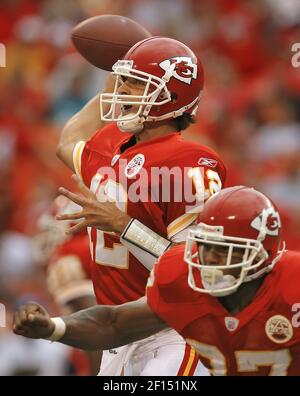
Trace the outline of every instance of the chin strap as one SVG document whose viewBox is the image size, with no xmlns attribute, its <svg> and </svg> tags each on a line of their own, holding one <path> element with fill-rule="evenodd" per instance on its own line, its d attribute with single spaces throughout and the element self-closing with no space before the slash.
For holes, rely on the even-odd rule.
<svg viewBox="0 0 300 396">
<path fill-rule="evenodd" d="M 195 109 L 193 109 L 192 114 L 194 117 L 198 109 L 199 104 L 196 103 L 199 102 L 200 97 L 197 97 L 196 99 L 187 105 L 173 112 L 168 113 L 161 116 L 148 116 L 146 117 L 146 121 L 160 121 L 162 120 L 176 118 L 182 115 L 188 110 L 194 106 L 195 106 Z"/>
<path fill-rule="evenodd" d="M 141 132 L 144 126 L 143 125 L 145 121 L 152 121 L 156 122 L 168 119 L 174 119 L 184 114 L 188 110 L 192 107 L 195 106 L 192 112 L 192 115 L 195 116 L 198 108 L 198 104 L 199 98 L 197 98 L 188 105 L 181 108 L 177 110 L 158 117 L 154 116 L 148 116 L 150 109 L 143 113 L 143 116 L 137 115 L 136 117 L 126 121 L 126 117 L 131 117 L 131 115 L 124 116 L 121 120 L 117 121 L 118 128 L 123 132 L 127 132 L 136 133 Z"/>
<path fill-rule="evenodd" d="M 142 131 L 144 127 L 143 124 L 145 120 L 143 117 L 137 116 L 136 118 L 128 120 L 125 119 L 125 116 L 122 120 L 118 121 L 117 120 L 117 125 L 120 131 L 123 132 L 130 132 L 134 134 L 138 133 Z"/>
</svg>

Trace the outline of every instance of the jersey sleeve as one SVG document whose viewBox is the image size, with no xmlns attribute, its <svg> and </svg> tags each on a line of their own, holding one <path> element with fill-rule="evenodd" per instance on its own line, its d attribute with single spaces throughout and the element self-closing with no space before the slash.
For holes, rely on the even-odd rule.
<svg viewBox="0 0 300 396">
<path fill-rule="evenodd" d="M 164 299 L 161 294 L 161 283 L 163 283 L 163 275 L 162 266 L 168 266 L 171 262 L 169 255 L 169 253 L 165 253 L 156 263 L 150 273 L 147 284 L 146 289 L 146 294 L 147 302 L 153 312 L 157 315 L 169 325 L 173 328 L 173 317 L 172 310 L 170 304 L 166 304 Z"/>
<path fill-rule="evenodd" d="M 103 148 L 102 138 L 104 141 L 108 134 L 110 137 L 110 129 L 107 134 L 105 129 L 100 129 L 92 136 L 90 140 L 86 141 L 79 141 L 75 146 L 73 152 L 73 163 L 76 174 L 85 184 L 88 187 L 90 187 L 90 183 L 92 178 L 96 173 L 99 167 L 99 160 L 101 160 L 101 152 Z"/>
<path fill-rule="evenodd" d="M 52 257 L 48 266 L 46 279 L 48 288 L 54 299 L 59 305 L 63 305 L 77 298 L 88 296 L 94 296 L 93 285 L 91 280 L 90 267 L 90 254 L 88 240 L 86 236 L 79 237 L 81 238 L 76 237 L 72 240 L 66 242 L 58 248 Z"/>
<path fill-rule="evenodd" d="M 86 143 L 85 141 L 79 141 L 75 146 L 73 152 L 73 163 L 76 174 L 81 180 L 82 178 L 82 159 L 84 150 Z"/>
<path fill-rule="evenodd" d="M 153 268 L 148 279 L 146 290 L 147 303 L 155 314 L 159 316 L 163 320 L 171 327 L 180 333 L 189 323 L 198 317 L 198 313 L 194 299 L 193 292 L 189 287 L 187 283 L 187 270 L 186 265 L 183 261 L 183 256 L 184 246 L 180 245 L 174 247 L 166 252 L 156 263 Z"/>
<path fill-rule="evenodd" d="M 99 153 L 96 152 L 90 149 L 89 142 L 81 141 L 76 144 L 73 153 L 73 161 L 74 167 L 76 174 L 84 183 L 89 189 L 92 178 L 96 173 L 98 169 Z"/>
<path fill-rule="evenodd" d="M 89 187 L 91 180 L 99 168 L 99 164 L 103 163 L 103 158 L 109 158 L 116 147 L 125 139 L 132 135 L 120 132 L 117 127 L 117 123 L 111 123 L 96 131 L 94 134 L 88 141 L 79 141 L 75 146 L 73 152 L 73 163 L 75 171 L 78 177 Z"/>
<path fill-rule="evenodd" d="M 170 178 L 170 199 L 168 203 L 164 203 L 163 211 L 165 215 L 165 223 L 167 227 L 167 234 L 169 239 L 175 242 L 180 242 L 185 240 L 186 236 L 186 229 L 195 222 L 205 201 L 212 195 L 220 190 L 224 186 L 226 175 L 226 170 L 224 165 L 215 152 L 208 152 L 192 147 L 178 154 L 176 159 L 168 161 L 167 167 L 174 171 L 175 176 Z"/>
</svg>

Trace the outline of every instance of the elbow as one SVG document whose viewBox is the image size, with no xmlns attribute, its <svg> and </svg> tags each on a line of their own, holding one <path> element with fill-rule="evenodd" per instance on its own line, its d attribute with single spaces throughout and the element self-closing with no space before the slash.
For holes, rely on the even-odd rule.
<svg viewBox="0 0 300 396">
<path fill-rule="evenodd" d="M 71 135 L 70 136 L 71 131 L 70 126 L 70 121 L 68 121 L 64 126 L 62 129 L 59 141 L 58 142 L 56 149 L 56 156 L 63 162 L 65 162 L 65 158 L 67 150 L 68 145 L 70 141 Z"/>
<path fill-rule="evenodd" d="M 56 151 L 56 155 L 58 159 L 62 161 L 65 165 L 73 171 L 74 171 L 73 164 L 73 158 L 72 154 L 69 153 L 68 149 L 69 147 L 61 143 L 57 145 Z"/>
</svg>

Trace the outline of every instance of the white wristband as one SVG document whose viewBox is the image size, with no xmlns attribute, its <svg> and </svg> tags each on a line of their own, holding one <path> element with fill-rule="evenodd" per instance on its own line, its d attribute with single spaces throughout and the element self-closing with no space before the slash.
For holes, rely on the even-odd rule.
<svg viewBox="0 0 300 396">
<path fill-rule="evenodd" d="M 51 320 L 54 324 L 54 328 L 53 332 L 50 337 L 47 338 L 47 340 L 53 341 L 57 341 L 61 339 L 64 335 L 66 331 L 66 324 L 62 318 L 60 317 L 54 317 L 56 318 L 51 318 Z"/>
<path fill-rule="evenodd" d="M 142 223 L 136 219 L 131 219 L 121 235 L 120 240 L 129 242 L 134 245 L 150 254 L 156 258 L 160 257 L 171 245 L 171 241 L 164 238 L 153 231 Z"/>
</svg>

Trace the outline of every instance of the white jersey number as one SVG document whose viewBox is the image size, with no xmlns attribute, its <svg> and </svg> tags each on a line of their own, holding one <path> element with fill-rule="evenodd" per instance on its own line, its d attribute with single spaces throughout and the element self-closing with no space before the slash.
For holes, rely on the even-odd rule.
<svg viewBox="0 0 300 396">
<path fill-rule="evenodd" d="M 188 175 L 192 179 L 196 192 L 197 198 L 200 202 L 204 202 L 211 196 L 221 190 L 222 186 L 222 182 L 218 173 L 210 169 L 206 170 L 204 176 L 201 168 L 197 167 L 190 169 Z M 205 178 L 208 182 L 208 189 L 206 189 L 205 184 Z"/>
<path fill-rule="evenodd" d="M 96 245 L 94 246 L 91 236 L 91 227 L 88 227 L 88 234 L 90 239 L 92 259 L 98 264 L 101 265 L 115 267 L 121 269 L 127 269 L 129 264 L 129 252 L 127 248 L 120 243 L 113 243 L 113 247 L 108 247 L 105 238 L 109 233 L 97 230 L 97 236 Z M 117 207 L 125 213 L 127 210 L 127 193 L 121 184 L 109 179 L 105 185 L 101 184 L 102 177 L 100 174 L 96 174 L 92 179 L 90 188 L 96 195 L 100 201 L 103 193 L 108 196 L 111 200 L 115 201 Z M 92 256 L 95 249 L 95 257 Z"/>
<path fill-rule="evenodd" d="M 291 363 L 291 357 L 289 349 L 280 349 L 282 350 L 266 351 L 236 351 L 235 354 L 237 369 L 238 372 L 242 373 L 253 372 L 257 372 L 260 367 L 270 367 L 270 372 L 269 376 L 287 376 L 287 371 Z M 193 346 L 201 357 L 209 360 L 211 368 L 210 370 L 212 375 L 221 376 L 227 375 L 227 367 L 226 358 L 218 348 L 214 346 L 198 342 L 194 340 L 189 339 L 185 340 L 192 346 Z"/>
</svg>

